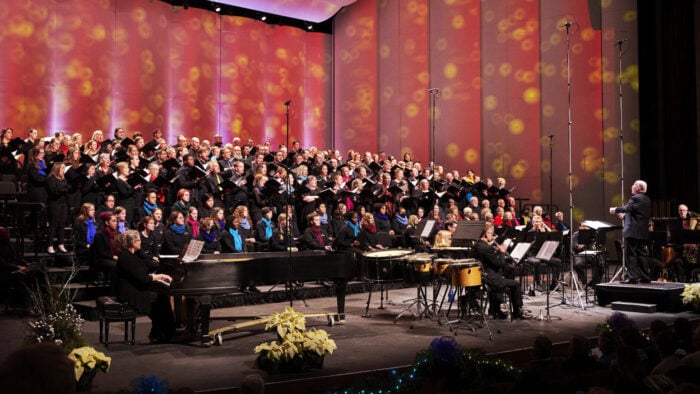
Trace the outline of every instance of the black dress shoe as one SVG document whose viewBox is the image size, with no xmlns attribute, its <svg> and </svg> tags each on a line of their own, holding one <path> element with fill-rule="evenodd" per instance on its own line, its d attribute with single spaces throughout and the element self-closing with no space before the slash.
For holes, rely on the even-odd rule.
<svg viewBox="0 0 700 394">
<path fill-rule="evenodd" d="M 640 278 L 639 283 L 650 283 L 652 282 L 648 279 L 641 279 Z"/>
<path fill-rule="evenodd" d="M 252 285 L 248 287 L 248 291 L 252 293 L 259 293 L 261 292 L 256 286 Z"/>
<path fill-rule="evenodd" d="M 638 280 L 636 279 L 629 278 L 625 280 L 620 283 L 627 284 L 637 284 L 638 282 Z"/>
</svg>

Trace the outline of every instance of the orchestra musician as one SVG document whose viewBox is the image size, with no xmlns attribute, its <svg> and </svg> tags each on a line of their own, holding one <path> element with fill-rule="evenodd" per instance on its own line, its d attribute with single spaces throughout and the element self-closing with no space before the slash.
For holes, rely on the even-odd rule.
<svg viewBox="0 0 700 394">
<path fill-rule="evenodd" d="M 523 306 L 521 290 L 519 281 L 514 279 L 515 268 L 508 262 L 507 247 L 505 244 L 492 244 L 495 238 L 494 234 L 495 228 L 491 225 L 486 225 L 480 236 L 480 238 L 476 245 L 476 257 L 482 262 L 484 270 L 484 282 L 488 285 L 491 290 L 488 295 L 489 305 L 488 313 L 495 319 L 504 319 L 508 317 L 500 308 L 501 300 L 500 296 L 505 288 L 509 288 L 509 295 L 513 319 L 521 319 L 525 318 L 522 308 Z"/>
<path fill-rule="evenodd" d="M 594 286 L 600 282 L 604 271 L 604 254 L 600 253 L 596 254 L 589 258 L 588 256 L 576 255 L 586 251 L 596 251 L 596 240 L 594 236 L 587 240 L 583 239 L 581 231 L 590 231 L 592 230 L 581 221 L 578 226 L 578 230 L 572 234 L 572 239 L 574 258 L 574 270 L 581 283 L 586 283 L 587 278 L 585 269 L 587 265 L 591 265 L 592 271 L 591 280 L 586 284 L 589 286 Z"/>
<path fill-rule="evenodd" d="M 651 213 L 651 202 L 648 196 L 646 196 L 647 184 L 644 180 L 637 180 L 632 184 L 631 189 L 632 194 L 627 203 L 621 207 L 610 207 L 609 212 L 616 215 L 623 220 L 623 234 L 627 261 L 626 261 L 629 277 L 623 281 L 623 283 L 634 284 L 639 282 L 646 283 L 650 283 L 650 277 L 648 265 L 648 254 L 646 242 L 649 237 L 649 229 L 648 225 Z"/>
<path fill-rule="evenodd" d="M 533 256 L 539 249 L 543 245 L 536 245 L 537 238 L 536 233 L 549 232 L 553 230 L 544 224 L 542 217 L 538 215 L 534 215 L 531 220 L 532 228 L 527 232 L 526 241 L 533 244 L 534 246 L 531 250 L 530 255 L 527 259 L 528 263 L 532 264 L 534 269 L 533 275 L 536 288 L 537 287 L 541 287 L 542 283 L 541 278 L 543 269 L 551 269 L 551 280 L 549 284 L 549 290 L 551 291 L 555 288 L 562 269 L 562 260 L 553 256 L 549 261 L 543 261 Z"/>
</svg>

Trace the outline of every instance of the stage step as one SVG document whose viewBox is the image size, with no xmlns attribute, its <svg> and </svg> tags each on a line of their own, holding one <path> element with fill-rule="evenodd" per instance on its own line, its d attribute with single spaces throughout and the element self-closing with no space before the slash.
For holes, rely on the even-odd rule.
<svg viewBox="0 0 700 394">
<path fill-rule="evenodd" d="M 616 301 L 611 303 L 611 309 L 613 310 L 633 312 L 644 313 L 655 313 L 657 310 L 657 305 L 655 304 L 638 303 L 630 302 Z"/>
</svg>

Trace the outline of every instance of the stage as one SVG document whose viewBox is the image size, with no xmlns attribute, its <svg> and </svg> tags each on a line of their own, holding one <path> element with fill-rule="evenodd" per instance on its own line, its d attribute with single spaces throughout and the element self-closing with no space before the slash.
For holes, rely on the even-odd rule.
<svg viewBox="0 0 700 394">
<path fill-rule="evenodd" d="M 155 375 L 168 381 L 171 388 L 189 387 L 199 392 L 236 392 L 243 378 L 249 374 L 261 373 L 267 385 L 267 392 L 302 392 L 341 389 L 372 375 L 379 379 L 391 379 L 386 371 L 411 365 L 417 352 L 428 347 L 432 339 L 445 335 L 454 335 L 449 326 L 440 324 L 437 319 L 414 319 L 410 314 L 394 321 L 416 295 L 416 287 L 390 290 L 383 310 L 378 309 L 381 301 L 377 292 L 373 292 L 369 318 L 363 318 L 367 302 L 367 292 L 347 295 L 346 322 L 329 327 L 325 318 L 308 319 L 307 326 L 326 330 L 337 343 L 338 349 L 325 359 L 323 370 L 297 374 L 268 375 L 255 367 L 254 347 L 262 342 L 273 340 L 275 336 L 258 325 L 223 338 L 223 345 L 204 347 L 197 341 L 186 344 L 150 344 L 146 338 L 151 324 L 146 316 L 137 319 L 136 342 L 134 346 L 118 342 L 123 336 L 123 324 L 112 324 L 108 349 L 98 343 L 98 322 L 92 321 L 85 322 L 84 333 L 89 343 L 113 358 L 109 374 L 99 374 L 94 381 L 95 392 L 112 391 L 128 388 L 130 380 L 145 375 Z M 534 297 L 525 297 L 525 306 L 535 318 L 541 317 L 545 320 L 487 320 L 493 337 L 490 341 L 487 327 L 476 328 L 474 332 L 459 324 L 456 339 L 463 346 L 482 349 L 486 352 L 513 361 L 516 365 L 530 359 L 530 347 L 535 335 L 544 334 L 562 346 L 556 347 L 560 353 L 565 351 L 565 342 L 574 334 L 594 337 L 596 326 L 614 312 L 611 308 L 597 305 L 590 289 L 587 304 L 582 296 L 583 305 L 568 290 L 563 300 L 560 292 L 550 293 L 550 312 L 547 320 L 546 295 L 538 292 Z M 0 356 L 4 357 L 19 346 L 26 332 L 22 318 L 2 315 L 0 325 L 4 335 L 0 337 Z M 272 302 L 263 304 L 214 309 L 212 316 L 263 316 L 282 311 L 289 302 Z M 647 328 L 652 320 L 660 319 L 669 323 L 679 316 L 695 319 L 698 315 L 685 311 L 674 313 L 662 311 L 650 314 L 626 312 L 642 328 Z M 304 313 L 334 313 L 335 297 L 327 296 L 307 300 L 308 307 L 302 301 L 294 301 L 294 308 Z M 227 325 L 227 321 L 213 321 L 212 328 Z"/>
</svg>

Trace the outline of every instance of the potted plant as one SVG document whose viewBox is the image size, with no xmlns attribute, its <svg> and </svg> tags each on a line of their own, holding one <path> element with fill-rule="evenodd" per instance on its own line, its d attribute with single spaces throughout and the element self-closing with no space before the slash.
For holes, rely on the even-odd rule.
<svg viewBox="0 0 700 394">
<path fill-rule="evenodd" d="M 682 297 L 683 304 L 690 304 L 696 312 L 700 312 L 700 283 L 691 283 L 685 285 L 684 290 L 681 295 Z"/>
<path fill-rule="evenodd" d="M 72 350 L 68 356 L 75 364 L 75 373 L 77 384 L 77 392 L 91 392 L 92 382 L 98 371 L 108 372 L 111 364 L 111 358 L 89 346 L 84 346 Z"/>
<path fill-rule="evenodd" d="M 322 368 L 325 355 L 332 354 L 337 347 L 335 341 L 331 339 L 326 331 L 313 329 L 306 330 L 304 315 L 296 311 L 291 307 L 286 307 L 283 312 L 271 315 L 265 327 L 266 330 L 275 329 L 277 336 L 277 340 L 263 343 L 255 347 L 254 351 L 258 356 L 257 362 L 259 367 L 271 373 L 288 372 L 302 372 L 312 368 Z"/>
</svg>

